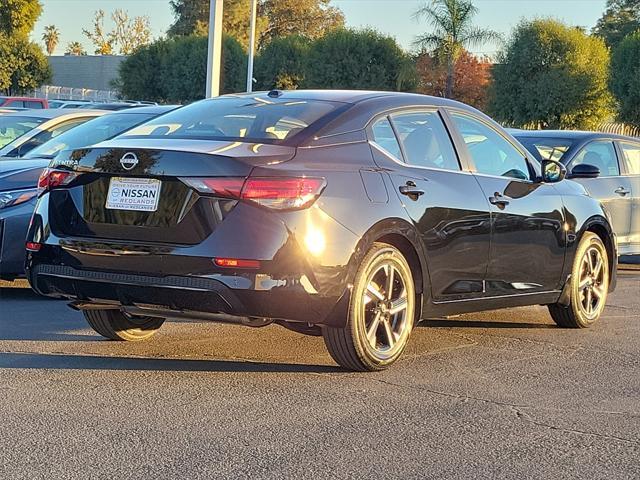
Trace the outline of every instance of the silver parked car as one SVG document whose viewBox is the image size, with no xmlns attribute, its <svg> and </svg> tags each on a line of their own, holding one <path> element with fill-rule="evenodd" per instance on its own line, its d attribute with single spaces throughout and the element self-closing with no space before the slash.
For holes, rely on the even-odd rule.
<svg viewBox="0 0 640 480">
<path fill-rule="evenodd" d="M 638 261 L 638 257 L 631 259 L 627 256 L 640 256 L 640 139 L 610 134 L 589 132 L 569 131 L 533 131 L 511 130 L 512 134 L 540 160 L 549 159 L 560 161 L 568 168 L 568 178 L 572 178 L 582 184 L 591 195 L 603 203 L 611 215 L 614 229 L 617 235 L 620 255 L 623 261 Z M 597 167 L 591 170 L 588 166 Z"/>
</svg>

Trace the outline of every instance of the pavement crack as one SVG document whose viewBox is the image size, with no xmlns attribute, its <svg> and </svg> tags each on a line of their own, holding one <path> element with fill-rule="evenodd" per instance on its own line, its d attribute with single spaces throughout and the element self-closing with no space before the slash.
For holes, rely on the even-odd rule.
<svg viewBox="0 0 640 480">
<path fill-rule="evenodd" d="M 580 435 L 592 436 L 605 439 L 640 445 L 640 440 L 599 433 L 590 431 L 568 428 L 558 426 L 543 422 L 538 421 L 534 419 L 527 413 L 516 407 L 512 407 L 513 412 L 515 413 L 516 417 L 531 424 L 545 428 L 566 433 Z"/>
<path fill-rule="evenodd" d="M 583 430 L 567 428 L 535 420 L 532 416 L 523 410 L 538 408 L 533 406 L 506 402 L 502 402 L 485 398 L 462 395 L 435 390 L 416 385 L 411 385 L 401 384 L 381 379 L 373 379 L 374 381 L 394 387 L 409 389 L 431 394 L 464 401 L 473 401 L 480 402 L 507 408 L 519 419 L 528 423 L 541 427 L 572 434 L 591 436 L 633 444 L 640 445 L 640 440 L 621 437 Z M 591 413 L 612 414 L 626 414 L 626 412 L 612 412 L 600 411 Z"/>
</svg>

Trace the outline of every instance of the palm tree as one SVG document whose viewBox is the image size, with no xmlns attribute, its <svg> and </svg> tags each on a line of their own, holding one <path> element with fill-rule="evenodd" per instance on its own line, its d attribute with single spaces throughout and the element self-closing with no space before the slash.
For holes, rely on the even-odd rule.
<svg viewBox="0 0 640 480">
<path fill-rule="evenodd" d="M 43 36 L 42 34 L 42 39 L 45 44 L 48 55 L 51 56 L 59 43 L 60 35 L 59 31 L 55 25 L 48 25 L 50 26 L 45 26 Z"/>
<path fill-rule="evenodd" d="M 418 19 L 423 18 L 433 27 L 433 32 L 423 34 L 417 37 L 414 44 L 425 49 L 432 49 L 447 63 L 447 75 L 445 96 L 451 99 L 455 78 L 455 65 L 464 50 L 488 42 L 496 42 L 501 40 L 501 35 L 492 30 L 475 27 L 472 23 L 473 17 L 477 14 L 477 9 L 470 0 L 432 0 L 417 10 L 413 16 Z"/>
<path fill-rule="evenodd" d="M 65 53 L 68 55 L 86 55 L 87 53 L 80 42 L 74 41 L 75 42 L 70 42 L 68 45 Z"/>
</svg>

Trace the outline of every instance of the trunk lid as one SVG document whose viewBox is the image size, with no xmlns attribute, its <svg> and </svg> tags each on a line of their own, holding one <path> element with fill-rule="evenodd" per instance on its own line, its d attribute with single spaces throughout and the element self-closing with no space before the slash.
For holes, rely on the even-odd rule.
<svg viewBox="0 0 640 480">
<path fill-rule="evenodd" d="M 50 192 L 50 212 L 52 228 L 57 235 L 107 240 L 190 245 L 200 243 L 216 229 L 236 206 L 237 200 L 202 195 L 179 179 L 185 177 L 224 177 L 247 178 L 254 167 L 287 161 L 295 155 L 295 147 L 249 143 L 167 139 L 140 140 L 127 139 L 125 144 L 114 141 L 105 142 L 94 147 L 65 152 L 53 160 L 50 167 L 78 172 L 78 176 L 69 188 L 55 189 Z M 148 202 L 148 207 L 137 206 L 132 208 L 113 205 L 114 190 L 120 190 L 119 195 L 124 195 L 127 184 L 137 189 L 139 195 L 148 195 L 152 200 L 136 200 Z"/>
</svg>

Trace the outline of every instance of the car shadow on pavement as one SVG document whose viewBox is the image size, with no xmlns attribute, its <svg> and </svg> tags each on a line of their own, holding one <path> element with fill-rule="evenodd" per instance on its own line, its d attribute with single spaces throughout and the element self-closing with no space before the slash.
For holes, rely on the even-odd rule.
<svg viewBox="0 0 640 480">
<path fill-rule="evenodd" d="M 132 357 L 120 357 L 85 355 L 61 354 L 22 353 L 7 352 L 0 354 L 0 369 L 76 370 L 129 371 L 200 372 L 233 372 L 256 373 L 349 373 L 336 366 L 295 364 L 221 360 L 184 359 Z"/>
<path fill-rule="evenodd" d="M 492 328 L 515 329 L 554 329 L 559 328 L 557 325 L 536 323 L 518 322 L 502 322 L 478 320 L 454 319 L 430 319 L 428 320 L 423 320 L 419 325 L 420 327 L 453 328 Z"/>
</svg>

